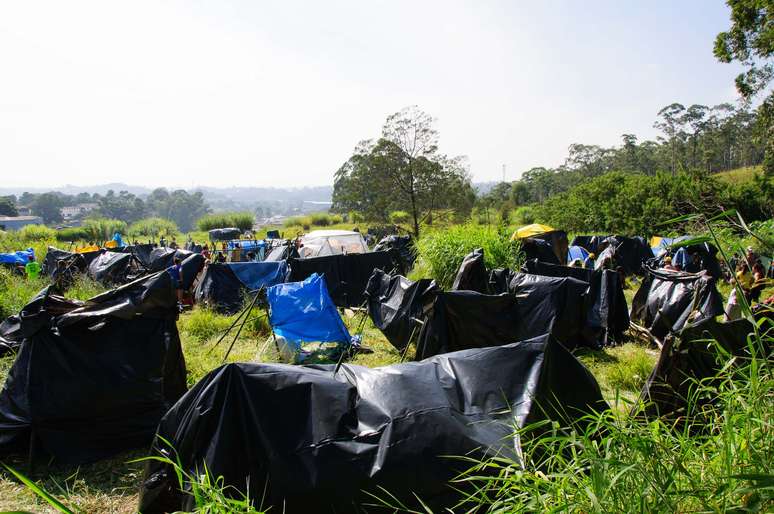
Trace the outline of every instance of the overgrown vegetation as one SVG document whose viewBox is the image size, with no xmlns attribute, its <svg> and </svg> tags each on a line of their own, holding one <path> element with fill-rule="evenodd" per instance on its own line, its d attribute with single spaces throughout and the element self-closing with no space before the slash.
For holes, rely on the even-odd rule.
<svg viewBox="0 0 774 514">
<path fill-rule="evenodd" d="M 243 231 L 252 230 L 254 223 L 254 215 L 249 212 L 232 212 L 228 213 L 209 214 L 202 217 L 197 221 L 197 228 L 201 231 L 205 231 L 222 228 L 231 228 L 236 227 Z"/>
<path fill-rule="evenodd" d="M 143 219 L 131 224 L 128 229 L 129 236 L 136 238 L 148 238 L 152 240 L 162 237 L 170 238 L 179 234 L 179 230 L 176 224 L 172 221 L 167 219 L 156 217 Z"/>
</svg>

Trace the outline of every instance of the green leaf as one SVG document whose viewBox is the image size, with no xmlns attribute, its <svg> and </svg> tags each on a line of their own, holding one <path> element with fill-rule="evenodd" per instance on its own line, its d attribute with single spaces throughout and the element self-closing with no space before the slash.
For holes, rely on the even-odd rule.
<svg viewBox="0 0 774 514">
<path fill-rule="evenodd" d="M 75 514 L 75 511 L 71 510 L 52 495 L 24 475 L 13 468 L 3 463 L 3 466 L 27 487 L 37 495 L 43 499 L 59 512 L 65 514 Z"/>
</svg>

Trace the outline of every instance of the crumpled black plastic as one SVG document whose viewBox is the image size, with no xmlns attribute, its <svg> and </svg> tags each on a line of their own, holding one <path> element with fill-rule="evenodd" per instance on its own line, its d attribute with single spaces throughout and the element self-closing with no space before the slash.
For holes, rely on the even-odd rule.
<svg viewBox="0 0 774 514">
<path fill-rule="evenodd" d="M 76 253 L 63 250 L 52 247 L 48 247 L 47 252 L 41 267 L 43 273 L 51 276 L 57 268 L 57 262 L 61 260 L 65 261 L 66 265 L 70 270 L 85 273 L 92 261 L 104 252 L 104 250 L 80 253 Z"/>
<path fill-rule="evenodd" d="M 645 327 L 652 335 L 660 340 L 670 333 L 678 333 L 689 321 L 694 323 L 703 319 L 712 318 L 723 313 L 723 299 L 716 287 L 714 278 L 704 273 L 696 274 L 647 268 L 647 272 L 632 302 L 630 317 L 632 321 Z"/>
<path fill-rule="evenodd" d="M 614 266 L 622 266 L 626 275 L 635 274 L 641 275 L 645 272 L 644 265 L 653 258 L 653 253 L 646 240 L 642 236 L 629 237 L 617 235 L 601 236 L 582 236 L 575 236 L 570 245 L 579 246 L 596 255 L 596 263 L 599 267 L 606 256 L 610 256 L 614 262 Z"/>
<path fill-rule="evenodd" d="M 527 260 L 536 259 L 542 262 L 550 263 L 559 265 L 563 262 L 558 257 L 554 250 L 548 242 L 544 240 L 535 238 L 527 238 L 520 240 L 521 250 Z M 565 262 L 566 260 L 566 248 L 565 250 Z"/>
<path fill-rule="evenodd" d="M 376 501 L 369 492 L 386 498 L 385 490 L 409 507 L 419 508 L 415 494 L 429 507 L 437 511 L 454 506 L 461 496 L 448 482 L 471 463 L 456 456 L 484 459 L 496 455 L 517 460 L 521 442 L 513 429 L 547 418 L 568 422 L 577 421 L 583 413 L 607 408 L 594 377 L 553 337 L 544 335 L 533 339 L 502 346 L 445 354 L 424 361 L 373 368 L 344 364 L 334 377 L 334 366 L 298 366 L 252 363 L 227 364 L 211 372 L 187 393 L 162 419 L 152 453 L 164 453 L 180 460 L 185 471 L 197 475 L 205 465 L 212 476 L 223 477 L 225 485 L 244 491 L 248 488 L 256 504 L 266 494 L 262 507 L 281 512 L 359 512 Z M 145 514 L 193 509 L 193 498 L 179 491 L 175 472 L 164 464 L 149 461 L 141 491 L 139 510 Z M 162 439 L 168 440 L 177 452 L 172 454 Z"/>
<path fill-rule="evenodd" d="M 380 270 L 375 270 L 368 283 L 366 290 L 369 314 L 374 324 L 385 336 L 392 345 L 403 353 L 415 334 L 417 336 L 424 316 L 424 307 L 430 303 L 433 297 L 439 290 L 435 282 L 430 279 L 423 279 L 413 282 L 400 275 L 390 275 Z"/>
<path fill-rule="evenodd" d="M 32 460 L 37 457 L 52 457 L 58 462 L 72 464 L 94 461 L 149 442 L 159 420 L 167 410 L 186 390 L 185 364 L 176 327 L 177 303 L 171 277 L 165 273 L 160 273 L 104 293 L 83 303 L 49 294 L 37 298 L 21 312 L 18 331 L 25 336 L 0 396 L 0 452 L 26 452 Z"/>
<path fill-rule="evenodd" d="M 210 241 L 226 241 L 239 238 L 242 232 L 239 228 L 231 227 L 229 228 L 222 228 L 209 230 L 208 234 Z"/>
<path fill-rule="evenodd" d="M 489 279 L 484 260 L 484 252 L 482 248 L 478 248 L 464 257 L 456 275 L 451 289 L 454 291 L 462 290 L 475 291 L 484 294 L 489 294 Z"/>
<path fill-rule="evenodd" d="M 183 261 L 194 253 L 186 250 L 163 247 L 157 247 L 150 252 L 148 265 L 147 266 L 149 272 L 154 273 L 171 267 L 174 263 L 174 258 L 179 258 Z"/>
<path fill-rule="evenodd" d="M 366 301 L 365 290 L 371 276 L 376 269 L 380 269 L 386 272 L 392 272 L 395 268 L 391 253 L 387 252 L 368 252 L 370 253 L 323 256 L 303 259 L 289 259 L 290 272 L 288 278 L 288 282 L 300 282 L 315 273 L 324 277 L 329 294 L 334 302 L 339 307 L 355 307 L 362 306 Z"/>
<path fill-rule="evenodd" d="M 125 282 L 129 276 L 133 272 L 132 267 L 133 258 L 131 253 L 125 253 L 106 251 L 93 260 L 88 267 L 88 274 L 95 280 L 105 284 L 119 284 Z"/>
<path fill-rule="evenodd" d="M 413 267 L 416 257 L 416 250 L 411 235 L 406 235 L 402 236 L 398 235 L 388 235 L 380 240 L 373 248 L 373 252 L 383 251 L 392 252 L 394 256 L 393 258 L 399 266 L 396 271 L 403 275 L 407 274 Z"/>
</svg>

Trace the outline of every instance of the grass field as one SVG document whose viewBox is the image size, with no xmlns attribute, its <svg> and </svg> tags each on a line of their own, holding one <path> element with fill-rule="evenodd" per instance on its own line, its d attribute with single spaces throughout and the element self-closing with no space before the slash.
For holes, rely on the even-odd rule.
<svg viewBox="0 0 774 514">
<path fill-rule="evenodd" d="M 143 448 L 114 457 L 114 459 L 76 468 L 47 467 L 39 464 L 31 470 L 22 457 L 6 462 L 31 477 L 70 506 L 89 513 L 107 512 L 126 513 L 133 512 L 137 504 L 137 494 L 142 476 L 142 466 L 130 461 L 144 455 Z M 608 400 L 624 411 L 629 406 L 621 400 L 634 400 L 658 355 L 655 351 L 634 341 L 603 351 L 581 351 L 578 355 L 597 377 Z M 207 373 L 221 364 L 230 337 L 210 352 L 219 337 L 234 319 L 194 307 L 193 311 L 182 313 L 178 323 L 187 364 L 189 385 L 193 384 Z M 278 360 L 273 345 L 269 343 L 265 325 L 259 322 L 249 324 L 237 340 L 227 362 L 247 361 L 272 362 Z M 4 471 L 0 476 L 0 511 L 54 512 L 54 510 Z M 400 362 L 401 356 L 367 319 L 363 331 L 364 344 L 374 353 L 357 355 L 352 363 L 374 367 Z M 23 279 L 6 277 L 5 296 L 0 295 L 0 302 L 10 304 L 5 307 L 17 309 L 42 286 L 43 282 L 30 284 Z M 100 286 L 87 280 L 82 280 L 74 292 L 74 296 L 85 298 L 101 290 Z M 362 314 L 347 311 L 344 316 L 345 322 L 353 332 L 360 323 Z M 0 380 L 4 380 L 15 356 L 0 358 Z M 634 291 L 627 291 L 630 298 Z M 409 351 L 408 360 L 413 357 Z"/>
<path fill-rule="evenodd" d="M 751 166 L 733 169 L 715 174 L 714 176 L 720 180 L 727 183 L 739 184 L 752 181 L 754 176 L 761 173 L 763 169 L 761 165 L 756 166 Z"/>
</svg>

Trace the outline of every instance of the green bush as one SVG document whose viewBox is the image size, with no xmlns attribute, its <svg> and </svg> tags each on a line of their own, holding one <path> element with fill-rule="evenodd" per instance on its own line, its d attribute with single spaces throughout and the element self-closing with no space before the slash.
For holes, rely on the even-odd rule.
<svg viewBox="0 0 774 514">
<path fill-rule="evenodd" d="M 522 206 L 517 208 L 514 214 L 513 219 L 514 223 L 520 226 L 527 225 L 531 224 L 536 222 L 536 216 L 534 208 L 530 206 Z"/>
<path fill-rule="evenodd" d="M 254 214 L 245 211 L 243 212 L 237 212 L 213 214 L 209 214 L 204 216 L 197 221 L 197 226 L 200 231 L 208 231 L 214 229 L 236 227 L 243 231 L 252 230 L 255 222 Z"/>
<path fill-rule="evenodd" d="M 520 247 L 518 241 L 510 241 L 509 235 L 506 230 L 492 227 L 480 226 L 469 223 L 464 225 L 459 225 L 427 233 L 420 238 L 417 245 L 419 251 L 420 269 L 424 270 L 444 288 L 450 288 L 464 256 L 477 248 L 483 248 L 487 268 L 505 268 L 518 269 L 520 265 L 519 253 Z"/>
<path fill-rule="evenodd" d="M 292 216 L 294 217 L 289 217 L 284 220 L 283 225 L 287 228 L 300 226 L 304 226 L 304 225 L 308 226 L 311 224 L 311 220 L 307 217 L 301 216 Z"/>
<path fill-rule="evenodd" d="M 350 211 L 347 215 L 347 221 L 350 223 L 361 223 L 365 221 L 365 217 L 362 213 L 352 210 L 354 211 Z"/>
<path fill-rule="evenodd" d="M 167 237 L 173 237 L 179 234 L 179 230 L 176 224 L 172 221 L 164 218 L 152 217 L 139 220 L 131 225 L 128 230 L 128 234 L 132 237 L 150 238 Z"/>
<path fill-rule="evenodd" d="M 308 216 L 309 223 L 313 226 L 325 227 L 331 225 L 332 223 L 330 216 L 326 213 L 314 213 Z"/>
<path fill-rule="evenodd" d="M 394 224 L 399 225 L 408 224 L 411 220 L 411 216 L 408 212 L 397 210 L 399 211 L 394 211 L 389 214 L 389 221 Z"/>
<path fill-rule="evenodd" d="M 55 230 L 44 225 L 31 225 L 27 225 L 23 227 L 17 232 L 20 239 L 28 241 L 34 241 L 51 240 L 55 239 L 56 234 Z"/>
<path fill-rule="evenodd" d="M 67 228 L 59 229 L 56 233 L 56 237 L 57 241 L 64 242 L 75 242 L 87 239 L 89 239 L 89 236 L 86 231 L 83 227 L 71 227 Z"/>
<path fill-rule="evenodd" d="M 87 240 L 92 241 L 99 245 L 103 242 L 112 239 L 115 233 L 126 234 L 127 230 L 127 226 L 126 222 L 117 219 L 99 218 L 91 218 L 84 221 L 82 227 Z"/>
</svg>

